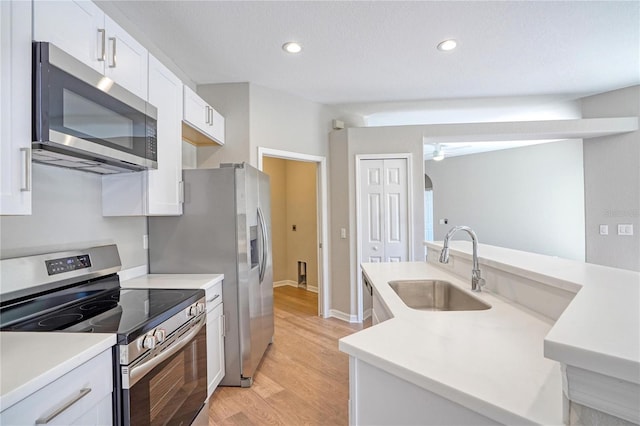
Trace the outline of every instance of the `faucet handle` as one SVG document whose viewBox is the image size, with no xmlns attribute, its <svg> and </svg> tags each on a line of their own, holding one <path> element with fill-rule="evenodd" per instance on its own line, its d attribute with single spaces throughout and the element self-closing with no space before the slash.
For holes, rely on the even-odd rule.
<svg viewBox="0 0 640 426">
<path fill-rule="evenodd" d="M 481 291 L 481 287 L 485 285 L 486 283 L 485 279 L 481 277 L 481 271 L 478 269 L 474 269 L 472 272 L 472 291 L 480 292 Z"/>
</svg>

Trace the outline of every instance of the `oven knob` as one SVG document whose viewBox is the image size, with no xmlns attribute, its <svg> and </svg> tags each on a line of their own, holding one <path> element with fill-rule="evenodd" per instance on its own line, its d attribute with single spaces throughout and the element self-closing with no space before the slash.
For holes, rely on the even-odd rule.
<svg viewBox="0 0 640 426">
<path fill-rule="evenodd" d="M 197 316 L 198 312 L 198 309 L 197 304 L 193 304 L 195 305 L 190 306 L 187 311 L 187 316 L 189 317 L 193 317 Z"/>
<path fill-rule="evenodd" d="M 166 331 L 163 329 L 158 329 L 154 332 L 153 337 L 154 337 L 156 342 L 159 343 L 161 343 L 165 341 L 166 337 Z"/>
<path fill-rule="evenodd" d="M 199 314 L 205 312 L 205 304 L 203 303 L 197 303 L 197 309 Z"/>
<path fill-rule="evenodd" d="M 147 349 L 151 349 L 155 348 L 156 344 L 156 338 L 152 335 L 145 335 L 142 341 L 142 348 Z"/>
</svg>

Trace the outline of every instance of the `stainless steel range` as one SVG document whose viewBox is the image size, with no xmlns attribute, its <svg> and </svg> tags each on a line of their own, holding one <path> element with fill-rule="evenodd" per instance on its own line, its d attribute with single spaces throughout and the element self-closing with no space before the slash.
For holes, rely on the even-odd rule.
<svg viewBox="0 0 640 426">
<path fill-rule="evenodd" d="M 0 297 L 0 330 L 5 331 L 47 331 L 111 333 L 117 334 L 117 344 L 114 348 L 114 423 L 121 425 L 190 424 L 203 406 L 207 396 L 206 369 L 206 323 L 204 290 L 121 289 L 117 273 L 121 266 L 116 245 L 107 245 L 80 251 L 59 252 L 0 261 L 1 278 Z"/>
</svg>

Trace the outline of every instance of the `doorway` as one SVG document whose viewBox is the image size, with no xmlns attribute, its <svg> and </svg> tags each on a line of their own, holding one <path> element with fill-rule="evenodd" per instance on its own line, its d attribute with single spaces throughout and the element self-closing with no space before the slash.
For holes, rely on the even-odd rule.
<svg viewBox="0 0 640 426">
<path fill-rule="evenodd" d="M 270 176 L 272 183 L 272 218 L 274 277 L 274 285 L 285 285 L 298 287 L 318 293 L 318 315 L 328 318 L 328 287 L 327 283 L 328 271 L 326 247 L 327 212 L 326 199 L 326 158 L 264 148 L 258 148 L 258 167 Z"/>
<path fill-rule="evenodd" d="M 357 292 L 358 322 L 362 322 L 370 314 L 371 296 L 363 290 L 361 262 L 401 262 L 413 260 L 412 228 L 411 165 L 411 154 L 356 155 L 356 206 L 357 230 Z"/>
</svg>

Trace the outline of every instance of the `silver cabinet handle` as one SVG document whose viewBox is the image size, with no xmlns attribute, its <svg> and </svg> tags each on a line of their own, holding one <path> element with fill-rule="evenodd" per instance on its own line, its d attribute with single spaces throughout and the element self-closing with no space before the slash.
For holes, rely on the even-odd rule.
<svg viewBox="0 0 640 426">
<path fill-rule="evenodd" d="M 65 403 L 54 411 L 49 415 L 45 417 L 40 418 L 35 421 L 35 424 L 46 424 L 65 411 L 81 399 L 91 392 L 92 388 L 82 388 L 79 392 L 75 397 Z"/>
<path fill-rule="evenodd" d="M 205 113 L 206 117 L 205 120 L 206 124 L 210 124 L 210 108 L 207 104 L 207 106 L 205 106 Z"/>
<path fill-rule="evenodd" d="M 219 298 L 221 296 L 218 294 L 214 295 L 211 299 L 206 300 L 207 303 L 210 303 Z"/>
<path fill-rule="evenodd" d="M 214 111 L 212 107 L 209 107 L 209 116 L 210 114 L 209 122 L 210 126 L 213 126 L 213 111 Z"/>
<path fill-rule="evenodd" d="M 24 184 L 20 189 L 21 192 L 31 192 L 32 188 L 31 177 L 32 173 L 31 168 L 32 160 L 31 156 L 32 152 L 31 148 L 20 148 L 20 150 L 24 155 L 24 166 L 23 170 L 24 170 L 23 180 Z"/>
<path fill-rule="evenodd" d="M 98 55 L 97 60 L 103 62 L 105 61 L 106 55 L 106 33 L 105 29 L 99 29 L 97 30 L 100 35 L 101 53 Z"/>
<path fill-rule="evenodd" d="M 117 64 L 116 53 L 116 45 L 117 41 L 115 37 L 109 37 L 109 39 L 112 43 L 112 61 L 110 65 L 108 66 L 111 68 L 116 68 Z"/>
</svg>

